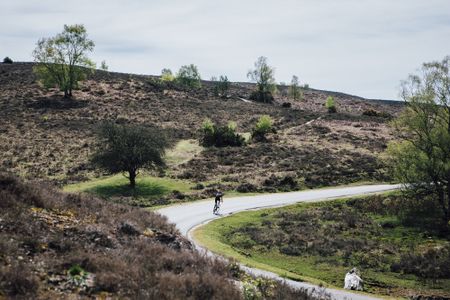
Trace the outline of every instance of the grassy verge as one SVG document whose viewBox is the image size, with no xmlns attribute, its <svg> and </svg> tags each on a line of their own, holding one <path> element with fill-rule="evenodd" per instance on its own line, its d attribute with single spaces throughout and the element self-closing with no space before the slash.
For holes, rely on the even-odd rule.
<svg viewBox="0 0 450 300">
<path fill-rule="evenodd" d="M 187 193 L 191 191 L 193 184 L 187 181 L 168 178 L 163 178 L 143 175 L 138 177 L 136 183 L 136 188 L 132 189 L 128 186 L 129 182 L 125 177 L 119 174 L 113 176 L 100 178 L 91 180 L 91 181 L 68 185 L 63 188 L 65 192 L 84 192 L 96 195 L 106 199 L 112 199 L 120 197 L 125 198 L 131 198 L 139 202 L 143 205 L 158 205 L 154 201 L 170 194 L 174 191 L 178 191 L 182 193 Z"/>
<path fill-rule="evenodd" d="M 239 213 L 228 217 L 216 220 L 196 229 L 192 236 L 203 246 L 219 254 L 236 259 L 244 264 L 273 272 L 286 277 L 339 288 L 343 286 L 343 278 L 351 267 L 358 267 L 362 272 L 362 276 L 365 281 L 367 291 L 388 296 L 403 297 L 410 295 L 439 296 L 450 296 L 450 278 L 427 279 L 407 271 L 396 271 L 394 265 L 409 264 L 404 258 L 410 254 L 427 257 L 428 253 L 449 245 L 448 239 L 437 236 L 426 230 L 401 224 L 400 219 L 394 215 L 385 212 L 382 206 L 396 197 L 396 193 L 389 193 L 388 196 L 369 196 L 362 199 L 342 199 L 319 203 L 299 204 L 283 208 L 269 209 Z M 376 203 L 372 206 L 351 205 L 376 198 Z M 352 212 L 357 216 L 353 219 Z M 350 216 L 347 220 L 344 215 Z"/>
</svg>

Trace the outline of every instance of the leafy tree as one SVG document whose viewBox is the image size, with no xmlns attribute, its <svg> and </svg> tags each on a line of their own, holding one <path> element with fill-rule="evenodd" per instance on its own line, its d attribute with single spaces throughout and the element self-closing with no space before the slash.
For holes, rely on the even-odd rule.
<svg viewBox="0 0 450 300">
<path fill-rule="evenodd" d="M 88 58 L 87 53 L 93 51 L 95 45 L 93 41 L 88 38 L 86 28 L 82 25 L 64 25 L 64 31 L 58 34 L 54 37 L 48 38 L 43 38 L 38 41 L 37 46 L 33 52 L 34 61 L 38 63 L 34 70 L 41 82 L 47 87 L 51 87 L 58 86 L 64 93 L 64 97 L 68 98 L 72 97 L 72 90 L 78 87 L 78 82 L 84 80 L 87 74 L 94 70 L 94 63 Z"/>
<path fill-rule="evenodd" d="M 13 62 L 13 60 L 7 56 L 7 58 L 6 56 L 3 60 L 3 63 L 8 64 L 12 64 Z"/>
<path fill-rule="evenodd" d="M 329 113 L 336 113 L 337 111 L 336 104 L 334 98 L 332 96 L 328 96 L 326 100 L 326 101 L 325 105 L 328 110 Z"/>
<path fill-rule="evenodd" d="M 254 128 L 252 131 L 252 139 L 256 140 L 257 141 L 265 141 L 266 139 L 266 135 L 269 133 L 274 132 L 273 125 L 273 121 L 271 117 L 267 115 L 262 115 L 259 119 Z"/>
<path fill-rule="evenodd" d="M 107 123 L 102 126 L 98 134 L 99 141 L 97 150 L 92 158 L 92 162 L 96 165 L 105 170 L 112 173 L 117 173 L 121 172 L 130 180 L 130 187 L 134 188 L 136 184 L 136 177 L 140 169 L 148 169 L 164 167 L 165 163 L 163 157 L 168 144 L 166 139 L 159 130 L 154 129 L 141 126 L 125 125 L 119 125 L 111 123 Z"/>
<path fill-rule="evenodd" d="M 247 75 L 247 77 L 257 84 L 257 91 L 252 94 L 251 98 L 256 101 L 267 103 L 273 101 L 273 94 L 276 90 L 276 83 L 274 75 L 275 71 L 272 67 L 268 65 L 266 57 L 261 56 L 257 60 L 254 65 L 254 70 L 250 70 Z"/>
<path fill-rule="evenodd" d="M 105 60 L 104 59 L 101 63 L 100 69 L 104 71 L 108 71 L 109 68 L 108 65 L 107 65 Z"/>
<path fill-rule="evenodd" d="M 200 88 L 201 86 L 201 78 L 197 66 L 190 64 L 191 65 L 186 65 L 181 67 L 178 72 L 176 78 L 177 82 L 185 86 L 193 88 Z"/>
<path fill-rule="evenodd" d="M 231 122 L 226 126 L 218 126 L 208 119 L 207 119 L 202 123 L 200 143 L 204 146 L 209 147 L 213 146 L 220 147 L 232 146 L 236 147 L 244 145 L 245 139 L 240 134 L 236 133 L 236 123 Z"/>
<path fill-rule="evenodd" d="M 175 78 L 171 70 L 167 68 L 163 68 L 161 72 L 161 80 L 166 82 L 170 82 L 174 80 Z"/>
<path fill-rule="evenodd" d="M 230 83 L 227 77 L 228 76 L 221 75 L 219 78 L 219 80 L 212 80 L 215 81 L 214 92 L 215 95 L 219 97 L 219 96 L 224 98 L 227 97 L 227 94 L 230 87 Z"/>
<path fill-rule="evenodd" d="M 417 195 L 432 196 L 439 204 L 442 215 L 444 229 L 448 230 L 450 225 L 450 86 L 450 75 L 449 71 L 450 55 L 442 61 L 423 64 L 421 73 L 416 75 L 410 75 L 406 81 L 402 82 L 402 97 L 406 104 L 406 109 L 394 123 L 395 128 L 401 133 L 401 141 L 389 143 L 388 152 L 395 177 L 401 182 L 408 185 L 408 189 Z"/>
<path fill-rule="evenodd" d="M 295 100 L 301 100 L 303 96 L 299 86 L 299 81 L 297 76 L 295 75 L 294 74 L 291 81 L 291 85 L 289 87 L 289 91 L 288 93 L 291 98 Z"/>
</svg>

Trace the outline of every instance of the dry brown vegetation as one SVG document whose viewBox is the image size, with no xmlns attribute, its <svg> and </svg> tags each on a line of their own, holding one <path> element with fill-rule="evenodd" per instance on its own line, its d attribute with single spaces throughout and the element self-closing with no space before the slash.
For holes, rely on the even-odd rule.
<svg viewBox="0 0 450 300">
<path fill-rule="evenodd" d="M 25 177 L 49 178 L 59 183 L 82 181 L 93 175 L 100 175 L 88 163 L 88 158 L 93 150 L 95 130 L 102 121 L 113 120 L 138 124 L 155 125 L 166 129 L 173 140 L 196 137 L 203 120 L 209 118 L 220 125 L 236 120 L 239 132 L 249 132 L 261 115 L 270 115 L 275 121 L 276 135 L 269 136 L 269 141 L 265 143 L 254 143 L 241 148 L 208 149 L 193 160 L 168 171 L 171 176 L 189 178 L 193 181 L 220 181 L 226 187 L 235 188 L 241 184 L 253 185 L 260 190 L 285 190 L 284 187 L 268 187 L 263 183 L 275 176 L 281 181 L 287 176 L 292 178 L 301 186 L 316 186 L 386 178 L 376 157 L 385 147 L 391 136 L 387 127 L 388 116 L 397 114 L 402 105 L 385 102 L 369 101 L 349 95 L 308 89 L 304 91 L 304 101 L 291 101 L 285 96 L 287 88 L 281 87 L 274 104 L 247 103 L 240 99 L 248 97 L 254 88 L 252 84 L 232 83 L 228 99 L 215 97 L 212 84 L 204 81 L 202 89 L 190 90 L 167 83 L 162 84 L 153 77 L 99 71 L 82 85 L 81 90 L 75 92 L 75 101 L 63 100 L 57 90 L 45 90 L 36 83 L 31 63 L 0 64 L 0 167 Z M 328 114 L 324 105 L 327 95 L 333 95 L 338 107 L 338 114 Z M 373 111 L 383 113 L 374 116 Z"/>
<path fill-rule="evenodd" d="M 41 183 L 25 183 L 10 175 L 0 173 L 0 298 L 4 297 L 49 299 L 77 297 L 83 298 L 100 297 L 143 299 L 240 299 L 244 296 L 235 281 L 240 279 L 240 271 L 224 262 L 204 256 L 192 248 L 191 243 L 180 235 L 172 224 L 168 224 L 165 218 L 154 213 L 127 206 L 112 204 L 99 199 L 83 195 L 65 194 L 56 191 Z M 272 295 L 267 299 L 276 299 L 281 295 L 287 299 L 311 299 L 307 292 L 293 290 L 279 283 L 271 283 Z"/>
</svg>

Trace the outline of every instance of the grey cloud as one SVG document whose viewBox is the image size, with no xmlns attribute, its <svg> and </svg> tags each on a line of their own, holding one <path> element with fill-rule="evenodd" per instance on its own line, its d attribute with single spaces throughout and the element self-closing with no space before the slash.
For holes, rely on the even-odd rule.
<svg viewBox="0 0 450 300">
<path fill-rule="evenodd" d="M 225 74 L 232 80 L 245 81 L 247 71 L 258 56 L 265 55 L 276 68 L 277 80 L 288 82 L 293 73 L 299 75 L 300 79 L 314 87 L 337 90 L 372 98 L 396 98 L 399 81 L 426 61 L 442 58 L 450 50 L 450 40 L 445 38 L 450 35 L 450 2 L 446 0 L 282 0 L 238 0 L 218 1 L 196 0 L 157 0 L 153 1 L 123 0 L 109 0 L 66 2 L 55 0 L 17 0 L 4 2 L 0 11 L 0 56 L 10 55 L 19 60 L 31 60 L 30 54 L 38 38 L 53 35 L 62 29 L 63 24 L 83 23 L 87 28 L 90 36 L 97 44 L 93 58 L 99 61 L 105 59 L 112 70 L 141 73 L 159 73 L 164 66 L 176 70 L 181 64 L 196 63 L 205 79 L 212 75 Z"/>
</svg>

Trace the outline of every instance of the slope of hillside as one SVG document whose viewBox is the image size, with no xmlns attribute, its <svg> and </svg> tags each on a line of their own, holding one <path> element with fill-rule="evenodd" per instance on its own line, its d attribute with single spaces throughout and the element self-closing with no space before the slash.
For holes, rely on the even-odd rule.
<svg viewBox="0 0 450 300">
<path fill-rule="evenodd" d="M 205 117 L 222 124 L 235 120 L 239 132 L 250 132 L 260 115 L 267 114 L 274 118 L 277 134 L 269 137 L 268 143 L 253 143 L 241 148 L 206 149 L 192 160 L 166 170 L 169 176 L 188 179 L 192 181 L 218 185 L 225 189 L 258 190 L 274 191 L 354 182 L 364 180 L 386 180 L 383 167 L 376 157 L 386 146 L 391 137 L 387 124 L 388 116 L 397 114 L 403 106 L 388 102 L 366 101 L 358 97 L 310 89 L 304 90 L 305 100 L 293 102 L 285 96 L 287 87 L 279 87 L 280 91 L 272 105 L 244 102 L 254 88 L 253 84 L 241 83 L 232 84 L 229 99 L 214 97 L 212 83 L 205 82 L 200 90 L 189 90 L 170 85 L 160 84 L 154 77 L 98 71 L 75 92 L 75 101 L 63 100 L 57 90 L 45 90 L 38 85 L 32 72 L 33 63 L 15 63 L 10 65 L 0 63 L 0 167 L 25 177 L 38 178 L 47 178 L 60 183 L 81 181 L 101 174 L 88 164 L 88 159 L 93 150 L 95 130 L 102 121 L 109 120 L 159 126 L 166 129 L 173 141 L 189 138 L 195 138 Z M 335 97 L 338 107 L 338 114 L 328 114 L 323 104 L 330 93 Z M 384 113 L 384 116 L 366 116 L 361 113 L 370 109 Z M 284 102 L 291 102 L 291 107 L 282 107 Z"/>
<path fill-rule="evenodd" d="M 72 293 L 88 297 L 94 295 L 146 298 L 164 297 L 168 299 L 181 298 L 192 295 L 196 298 L 240 299 L 240 293 L 230 280 L 231 276 L 225 264 L 204 258 L 194 251 L 189 241 L 181 237 L 173 225 L 167 223 L 164 218 L 156 214 L 124 206 L 115 205 L 90 197 L 59 193 L 36 183 L 26 184 L 6 174 L 0 174 L 0 295 L 52 298 L 69 297 Z"/>
<path fill-rule="evenodd" d="M 24 182 L 8 174 L 0 173 L 0 298 L 35 299 L 237 299 L 244 299 L 239 281 L 252 285 L 252 279 L 242 274 L 236 266 L 203 255 L 196 251 L 188 240 L 181 236 L 172 224 L 167 223 L 165 218 L 155 213 L 122 205 L 112 204 L 102 200 L 84 195 L 64 194 L 38 182 Z M 253 279 L 261 285 L 254 289 L 260 293 L 267 293 L 267 299 L 314 299 L 308 292 L 292 289 L 283 284 L 262 279 Z"/>
</svg>

